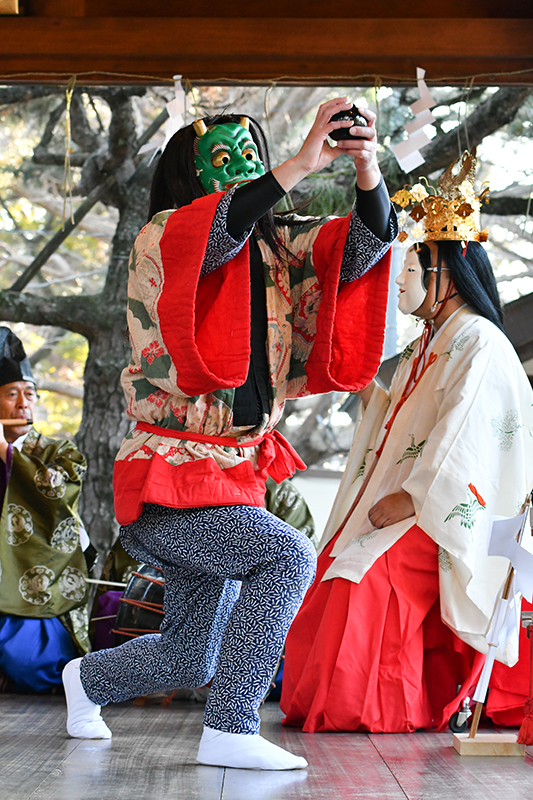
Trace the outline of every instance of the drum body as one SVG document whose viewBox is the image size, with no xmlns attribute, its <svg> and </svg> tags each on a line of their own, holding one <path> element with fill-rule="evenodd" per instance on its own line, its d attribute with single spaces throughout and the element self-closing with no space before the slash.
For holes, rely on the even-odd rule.
<svg viewBox="0 0 533 800">
<path fill-rule="evenodd" d="M 163 606 L 164 588 L 164 578 L 161 569 L 144 564 L 133 572 L 121 599 L 115 625 L 113 629 L 115 646 L 142 635 L 159 632 L 160 626 L 164 616 Z"/>
</svg>

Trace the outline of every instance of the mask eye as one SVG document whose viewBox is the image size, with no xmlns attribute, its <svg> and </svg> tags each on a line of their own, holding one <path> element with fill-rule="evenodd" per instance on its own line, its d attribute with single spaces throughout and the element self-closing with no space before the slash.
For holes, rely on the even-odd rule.
<svg viewBox="0 0 533 800">
<path fill-rule="evenodd" d="M 246 147 L 242 152 L 242 157 L 249 161 L 257 161 L 258 157 L 256 152 L 253 148 L 249 147 Z"/>
<path fill-rule="evenodd" d="M 228 152 L 221 150 L 216 153 L 212 158 L 212 165 L 218 168 L 226 165 L 231 162 L 231 158 Z"/>
</svg>

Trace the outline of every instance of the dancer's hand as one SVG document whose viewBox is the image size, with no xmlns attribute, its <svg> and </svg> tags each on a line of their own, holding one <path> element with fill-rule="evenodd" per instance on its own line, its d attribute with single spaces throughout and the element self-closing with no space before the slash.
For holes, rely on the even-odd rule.
<svg viewBox="0 0 533 800">
<path fill-rule="evenodd" d="M 379 183 L 381 176 L 376 157 L 376 134 L 374 125 L 375 115 L 366 109 L 362 113 L 369 122 L 369 127 L 351 126 L 349 120 L 333 122 L 329 121 L 334 114 L 351 109 L 353 102 L 346 97 L 341 97 L 323 103 L 319 108 L 314 122 L 298 154 L 274 169 L 273 174 L 284 190 L 289 191 L 300 181 L 312 172 L 318 172 L 342 154 L 353 156 L 355 165 L 358 170 L 358 185 L 363 189 L 372 189 Z M 333 147 L 328 140 L 328 136 L 334 129 L 353 127 L 354 133 L 366 137 L 362 140 L 345 140 Z M 359 171 L 364 185 L 360 184 Z"/>
<path fill-rule="evenodd" d="M 375 125 L 376 115 L 368 109 L 359 109 L 360 114 L 366 118 L 369 126 L 353 126 L 351 130 L 353 135 L 365 138 L 340 140 L 337 145 L 337 149 L 353 158 L 357 173 L 357 186 L 363 190 L 371 190 L 379 184 L 381 178 L 381 174 L 377 160 L 377 137 Z"/>
<path fill-rule="evenodd" d="M 367 517 L 375 528 L 382 528 L 408 518 L 415 515 L 415 509 L 410 495 L 402 489 L 400 491 L 386 496 L 380 499 L 370 510 Z"/>
</svg>

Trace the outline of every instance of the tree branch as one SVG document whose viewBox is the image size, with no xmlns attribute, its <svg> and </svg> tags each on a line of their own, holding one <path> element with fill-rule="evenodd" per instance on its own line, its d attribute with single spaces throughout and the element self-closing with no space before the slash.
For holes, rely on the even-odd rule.
<svg viewBox="0 0 533 800">
<path fill-rule="evenodd" d="M 49 328 L 46 334 L 46 342 L 29 356 L 30 365 L 33 367 L 43 359 L 49 356 L 58 342 L 64 338 L 66 331 L 61 328 Z"/>
<path fill-rule="evenodd" d="M 532 204 L 528 197 L 518 197 L 501 196 L 497 197 L 491 197 L 488 205 L 481 210 L 487 211 L 490 215 L 501 216 L 522 216 L 526 214 L 528 209 L 528 203 L 530 206 L 530 212 Z"/>
<path fill-rule="evenodd" d="M 500 88 L 496 93 L 491 95 L 472 112 L 461 124 L 458 131 L 454 129 L 438 139 L 434 139 L 424 150 L 425 163 L 422 167 L 422 174 L 429 175 L 438 170 L 445 169 L 458 155 L 458 132 L 461 140 L 461 150 L 467 147 L 467 132 L 471 150 L 475 147 L 487 136 L 493 133 L 512 121 L 526 100 L 533 92 L 532 87 L 518 87 L 508 86 Z"/>
<path fill-rule="evenodd" d="M 58 231 L 48 242 L 21 276 L 15 282 L 11 288 L 12 291 L 21 291 L 37 273 L 59 246 L 68 236 L 80 221 L 114 184 L 116 179 L 113 173 L 107 177 L 105 181 L 94 189 L 77 209 L 73 216 L 73 221 L 67 220 L 62 230 Z M 145 131 L 137 141 L 137 150 L 151 138 L 168 117 L 166 107 Z M 142 171 L 145 167 L 141 164 L 138 169 Z"/>
<path fill-rule="evenodd" d="M 37 389 L 41 391 L 46 391 L 53 392 L 70 397 L 78 399 L 83 399 L 84 395 L 84 390 L 82 386 L 78 386 L 64 382 L 37 379 Z"/>
<path fill-rule="evenodd" d="M 40 165 L 44 165 L 63 166 L 65 162 L 65 155 L 60 153 L 56 153 L 44 151 L 39 146 L 35 148 L 32 159 L 33 162 Z M 70 154 L 70 162 L 72 167 L 83 167 L 89 157 L 89 153 L 78 152 Z"/>
<path fill-rule="evenodd" d="M 72 140 L 81 148 L 87 151 L 91 152 L 99 147 L 101 143 L 99 135 L 92 130 L 88 121 L 82 96 L 79 92 L 74 92 L 72 97 L 71 108 L 71 120 Z"/>
<path fill-rule="evenodd" d="M 10 105 L 23 102 L 27 102 L 36 99 L 50 96 L 65 95 L 65 88 L 60 86 L 48 85 L 43 86 L 35 85 L 14 85 L 0 87 L 0 106 Z"/>
<path fill-rule="evenodd" d="M 112 329 L 117 319 L 124 317 L 124 307 L 109 306 L 103 295 L 64 296 L 46 297 L 8 290 L 0 293 L 0 319 L 10 322 L 23 322 L 36 325 L 56 326 L 79 333 L 89 339 L 99 332 Z"/>
<path fill-rule="evenodd" d="M 111 118 L 109 126 L 106 146 L 93 154 L 85 163 L 77 192 L 83 194 L 92 190 L 94 186 L 101 183 L 103 175 L 114 174 L 117 186 L 112 188 L 108 193 L 109 202 L 117 207 L 121 207 L 121 189 L 135 171 L 134 157 L 139 149 L 131 100 L 131 94 L 120 89 L 109 89 L 101 94 L 111 109 Z"/>
<path fill-rule="evenodd" d="M 493 133 L 512 121 L 526 100 L 533 92 L 533 87 L 523 87 L 507 86 L 501 88 L 478 106 L 460 126 L 441 136 L 435 137 L 422 151 L 425 161 L 416 171 L 415 178 L 426 176 L 445 169 L 459 156 L 459 149 L 467 149 L 466 130 L 471 150 L 475 147 L 487 136 Z M 382 171 L 386 177 L 391 195 L 407 183 L 412 183 L 413 176 L 405 173 L 398 166 L 393 156 L 390 153 L 384 161 Z M 458 143 L 458 135 L 461 143 L 459 148 Z"/>
</svg>

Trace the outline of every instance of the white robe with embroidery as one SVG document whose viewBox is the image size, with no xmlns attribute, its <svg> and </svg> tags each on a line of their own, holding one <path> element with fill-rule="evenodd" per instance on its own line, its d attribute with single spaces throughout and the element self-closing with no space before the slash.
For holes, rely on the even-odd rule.
<svg viewBox="0 0 533 800">
<path fill-rule="evenodd" d="M 363 496 L 332 550 L 332 563 L 322 580 L 339 576 L 358 583 L 373 563 L 415 524 L 439 545 L 439 576 L 442 620 L 464 641 L 484 653 L 488 648 L 484 637 L 488 629 L 496 597 L 507 574 L 508 560 L 486 555 L 490 515 L 516 516 L 533 484 L 533 392 L 518 357 L 507 337 L 488 321 L 464 307 L 450 317 L 429 343 L 426 360 L 433 351 L 438 358 L 425 372 L 416 387 L 399 412 Z M 388 393 L 376 385 L 357 433 L 343 479 L 322 540 L 322 548 L 335 535 L 362 484 L 385 434 L 384 426 L 401 397 L 420 344 L 420 338 L 405 349 Z M 368 511 L 379 499 L 402 489 L 411 495 L 416 515 L 381 529 L 374 529 L 368 518 Z M 517 654 L 509 644 L 501 660 L 514 664 Z M 413 581 L 417 574 L 413 563 Z"/>
</svg>

